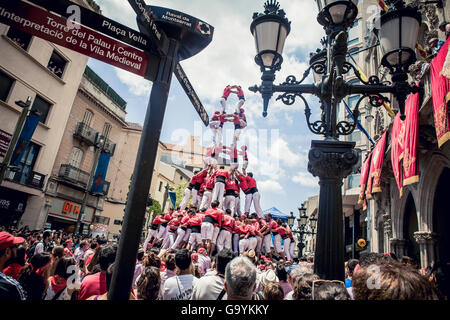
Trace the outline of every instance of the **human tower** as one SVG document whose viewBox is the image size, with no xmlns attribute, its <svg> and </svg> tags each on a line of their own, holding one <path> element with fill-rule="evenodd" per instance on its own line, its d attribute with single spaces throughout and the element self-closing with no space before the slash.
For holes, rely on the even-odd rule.
<svg viewBox="0 0 450 320">
<path fill-rule="evenodd" d="M 245 98 L 241 86 L 235 85 L 227 85 L 220 100 L 222 111 L 216 110 L 209 125 L 213 133 L 213 145 L 208 147 L 204 160 L 204 169 L 195 172 L 186 188 L 184 197 L 176 211 L 172 208 L 165 214 L 155 217 L 149 230 L 148 236 L 144 243 L 145 250 L 154 246 L 159 246 L 163 249 L 173 249 L 186 248 L 190 250 L 204 250 L 205 254 L 211 256 L 216 248 L 218 252 L 224 248 L 231 249 L 237 254 L 253 249 L 259 257 L 264 249 L 266 256 L 272 257 L 271 247 L 285 259 L 292 260 L 295 243 L 291 230 L 280 220 L 274 221 L 269 214 L 264 217 L 260 204 L 260 194 L 257 189 L 257 185 L 252 173 L 246 171 L 248 166 L 247 146 L 243 145 L 238 152 L 238 146 L 239 138 L 243 129 L 247 127 L 247 121 L 244 108 Z M 234 126 L 234 132 L 232 146 L 223 145 L 223 128 L 230 121 Z M 233 113 L 227 113 L 227 100 L 232 93 L 238 97 L 238 102 Z M 230 164 L 227 170 L 224 165 L 218 165 L 218 160 L 220 153 L 229 156 Z M 241 212 L 241 191 L 245 194 L 244 212 Z M 239 169 L 239 156 L 242 156 L 242 173 Z M 252 203 L 256 213 L 250 214 Z M 280 245 L 284 238 L 284 246 Z"/>
</svg>

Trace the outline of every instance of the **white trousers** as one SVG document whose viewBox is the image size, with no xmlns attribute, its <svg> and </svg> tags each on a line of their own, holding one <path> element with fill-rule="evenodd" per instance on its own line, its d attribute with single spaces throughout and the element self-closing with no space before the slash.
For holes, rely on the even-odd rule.
<svg viewBox="0 0 450 320">
<path fill-rule="evenodd" d="M 292 260 L 292 258 L 290 254 L 290 244 L 291 240 L 290 238 L 286 238 L 284 241 L 284 250 L 285 256 L 287 260 Z"/>
<path fill-rule="evenodd" d="M 191 233 L 189 239 L 189 244 L 191 244 L 191 250 L 195 249 L 197 245 L 202 243 L 201 233 Z"/>
<path fill-rule="evenodd" d="M 172 244 L 171 249 L 178 249 L 178 247 L 182 241 L 186 233 L 186 231 L 179 227 L 177 230 L 177 236 L 175 242 Z"/>
<path fill-rule="evenodd" d="M 182 240 L 185 242 L 188 242 L 189 241 L 190 235 L 192 231 L 192 229 L 190 228 L 188 228 Z"/>
<path fill-rule="evenodd" d="M 144 240 L 143 248 L 145 252 L 147 250 L 147 246 L 151 239 L 157 235 L 157 230 L 149 229 L 148 231 L 148 235 L 145 241 Z"/>
<path fill-rule="evenodd" d="M 239 140 L 240 135 L 241 133 L 241 129 L 236 129 L 234 130 L 233 143 L 233 147 L 235 148 L 237 147 L 237 143 Z"/>
<path fill-rule="evenodd" d="M 256 250 L 257 253 L 261 253 L 262 243 L 263 242 L 262 239 L 263 241 L 262 237 L 258 236 L 256 236 L 257 243 Z"/>
<path fill-rule="evenodd" d="M 225 112 L 226 110 L 226 101 L 227 101 L 226 99 L 222 97 L 220 100 L 220 102 L 222 106 L 222 112 Z"/>
<path fill-rule="evenodd" d="M 239 237 L 240 239 L 239 234 L 235 234 L 237 233 L 233 234 L 233 251 L 236 253 L 240 252 L 239 251 L 239 241 L 240 243 L 239 239 Z"/>
<path fill-rule="evenodd" d="M 165 239 L 165 238 L 167 231 L 167 227 L 160 225 L 158 233 L 156 236 L 157 239 L 160 240 Z"/>
<path fill-rule="evenodd" d="M 217 239 L 217 249 L 219 253 L 223 248 L 230 249 L 231 251 L 232 247 L 232 235 L 229 231 L 225 230 L 221 230 Z"/>
<path fill-rule="evenodd" d="M 250 194 L 252 193 L 246 194 L 245 203 L 245 212 L 249 212 L 250 213 L 251 204 L 253 203 L 254 207 L 256 213 L 259 218 L 264 218 L 263 215 L 263 213 L 260 204 L 260 196 L 259 192 L 254 192 L 256 193 Z"/>
<path fill-rule="evenodd" d="M 196 206 L 197 206 L 198 200 L 198 190 L 197 190 L 193 188 L 192 191 L 192 200 L 191 205 Z"/>
<path fill-rule="evenodd" d="M 293 242 L 292 240 L 291 240 L 289 252 L 290 252 L 290 255 L 293 260 L 294 257 L 294 250 L 296 245 L 294 240 Z"/>
<path fill-rule="evenodd" d="M 278 253 L 284 252 L 283 251 L 281 243 L 281 237 L 278 233 L 277 235 L 275 235 L 274 239 L 274 243 L 275 251 Z"/>
<path fill-rule="evenodd" d="M 187 188 L 185 190 L 185 195 L 181 203 L 180 204 L 180 209 L 181 211 L 185 210 L 186 207 L 189 201 L 192 191 L 191 189 Z"/>
<path fill-rule="evenodd" d="M 176 237 L 176 233 L 172 232 L 167 232 L 167 234 L 163 242 L 161 249 L 167 249 L 172 246 L 175 241 Z"/>
<path fill-rule="evenodd" d="M 248 239 L 248 250 L 256 250 L 257 244 L 257 239 L 256 237 L 252 237 Z"/>
<path fill-rule="evenodd" d="M 214 226 L 213 236 L 211 240 L 211 243 L 216 244 L 217 242 L 218 237 L 220 230 L 220 229 L 217 225 L 215 228 Z"/>
<path fill-rule="evenodd" d="M 239 240 L 239 252 L 240 254 L 246 251 L 247 249 L 248 251 L 249 243 L 249 239 L 246 239 L 244 238 Z"/>
<path fill-rule="evenodd" d="M 271 244 L 272 240 L 271 238 L 271 234 L 270 232 L 264 236 L 263 241 L 264 248 L 266 253 L 270 253 L 271 251 Z"/>
<path fill-rule="evenodd" d="M 245 101 L 246 100 L 240 99 L 239 100 L 239 101 L 237 105 L 236 104 L 236 108 L 235 112 L 240 113 L 240 108 L 244 105 Z"/>
<path fill-rule="evenodd" d="M 233 212 L 233 215 L 237 214 L 241 215 L 241 214 L 240 197 L 236 197 L 235 200 L 235 204 Z"/>
<path fill-rule="evenodd" d="M 231 196 L 227 195 L 229 196 L 225 196 L 224 205 L 224 210 L 230 209 L 232 214 L 235 206 L 235 196 Z"/>
<path fill-rule="evenodd" d="M 216 182 L 213 191 L 212 201 L 218 200 L 220 204 L 219 203 L 219 208 L 221 209 L 223 208 L 224 196 L 225 184 L 221 182 Z"/>
<path fill-rule="evenodd" d="M 201 203 L 199 208 L 201 209 L 206 208 L 204 209 L 209 209 L 211 204 L 212 196 L 212 191 L 206 190 L 203 195 Z"/>
</svg>

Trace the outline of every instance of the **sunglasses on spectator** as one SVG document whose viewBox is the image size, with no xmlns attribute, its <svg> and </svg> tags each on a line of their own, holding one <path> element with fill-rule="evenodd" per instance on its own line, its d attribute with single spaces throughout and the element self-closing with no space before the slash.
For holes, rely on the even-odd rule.
<svg viewBox="0 0 450 320">
<path fill-rule="evenodd" d="M 315 300 L 315 290 L 317 293 L 317 291 L 320 287 L 322 285 L 326 283 L 336 283 L 342 285 L 345 289 L 345 284 L 343 281 L 337 280 L 314 280 L 312 283 L 312 300 Z"/>
</svg>

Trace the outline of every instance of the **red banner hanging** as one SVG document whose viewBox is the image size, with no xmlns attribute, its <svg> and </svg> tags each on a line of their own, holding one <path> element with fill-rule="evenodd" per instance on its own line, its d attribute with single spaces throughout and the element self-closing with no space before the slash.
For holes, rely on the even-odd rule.
<svg viewBox="0 0 450 320">
<path fill-rule="evenodd" d="M 361 167 L 360 185 L 361 187 L 358 202 L 359 205 L 363 205 L 365 198 L 366 184 L 367 186 L 368 177 L 370 169 L 370 165 L 372 156 L 371 152 L 363 164 L 362 169 Z"/>
<path fill-rule="evenodd" d="M 371 166 L 369 174 L 368 183 L 367 187 L 366 194 L 367 199 L 372 199 L 372 194 L 374 193 L 381 192 L 381 174 L 383 163 L 386 141 L 387 131 L 386 131 L 376 145 L 372 153 Z"/>
<path fill-rule="evenodd" d="M 403 189 L 403 171 L 400 162 L 403 156 L 403 152 L 404 128 L 403 123 L 400 118 L 400 113 L 398 113 L 394 119 L 392 131 L 391 136 L 391 161 L 394 175 L 399 192 L 401 198 Z"/>
<path fill-rule="evenodd" d="M 432 61 L 430 65 L 431 88 L 433 103 L 433 109 L 436 133 L 439 147 L 440 149 L 450 138 L 450 123 L 448 113 L 448 109 L 450 102 L 450 79 L 446 78 L 442 73 L 443 68 L 446 57 L 449 50 L 450 42 L 450 38 L 449 38 Z"/>
<path fill-rule="evenodd" d="M 403 170 L 404 174 L 403 179 L 403 186 L 404 186 L 419 182 L 418 160 L 417 156 L 419 123 L 418 124 L 419 110 L 419 93 L 415 94 L 410 94 L 405 104 L 405 112 L 406 118 L 404 122 L 404 140 L 403 144 L 404 148 L 403 155 Z"/>
<path fill-rule="evenodd" d="M 9 1 L 5 3 L 2 0 L 0 8 L 0 22 L 33 35 L 109 64 L 141 76 L 145 75 L 148 63 L 148 57 L 144 52 L 91 30 L 81 25 L 75 27 L 67 25 L 67 20 L 37 7 L 20 1 Z"/>
</svg>

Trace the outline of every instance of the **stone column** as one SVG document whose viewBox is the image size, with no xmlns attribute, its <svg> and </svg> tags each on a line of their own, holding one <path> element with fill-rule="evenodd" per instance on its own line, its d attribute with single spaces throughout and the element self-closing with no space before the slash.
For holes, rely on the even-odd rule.
<svg viewBox="0 0 450 320">
<path fill-rule="evenodd" d="M 431 266 L 435 261 L 435 246 L 437 239 L 437 234 L 433 232 L 425 231 L 419 231 L 414 233 L 415 241 L 419 244 L 420 250 L 420 264 L 421 268 L 426 268 L 424 267 Z"/>
<path fill-rule="evenodd" d="M 334 280 L 344 280 L 345 273 L 344 268 L 344 253 L 345 255 L 342 199 L 342 195 L 341 190 L 344 178 L 350 174 L 353 166 L 358 162 L 358 152 L 354 150 L 355 143 L 328 140 L 322 141 L 313 140 L 309 154 L 308 171 L 319 178 L 320 191 L 319 198 L 316 246 L 314 262 L 314 271 L 321 279 Z"/>
<path fill-rule="evenodd" d="M 406 247 L 406 240 L 402 239 L 392 239 L 390 240 L 391 248 L 397 256 L 397 258 L 400 258 L 405 255 Z"/>
<path fill-rule="evenodd" d="M 387 213 L 386 212 L 383 216 L 384 224 L 384 251 L 385 253 L 389 253 L 392 252 L 391 249 L 391 245 L 390 240 L 392 236 L 392 221 L 390 215 Z"/>
</svg>

